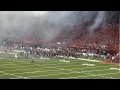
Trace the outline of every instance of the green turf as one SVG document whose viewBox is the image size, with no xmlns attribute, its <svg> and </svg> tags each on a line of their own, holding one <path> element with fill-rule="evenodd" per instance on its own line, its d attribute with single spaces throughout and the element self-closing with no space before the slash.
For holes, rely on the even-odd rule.
<svg viewBox="0 0 120 90">
<path fill-rule="evenodd" d="M 30 57 L 28 58 L 30 59 L 25 59 L 24 56 L 18 56 L 18 57 L 17 61 L 12 54 L 7 54 L 1 53 L 0 56 L 0 58 L 4 58 L 2 59 L 0 59 L 0 79 L 15 79 L 19 78 L 20 79 L 24 78 L 37 79 L 71 79 L 105 79 L 120 78 L 120 71 L 118 70 L 110 70 L 110 68 L 119 68 L 119 66 L 118 65 L 114 65 L 104 64 L 100 62 L 94 62 L 82 60 L 75 60 L 69 59 L 70 62 L 60 62 L 60 60 L 66 60 L 68 59 L 60 58 L 52 58 L 48 60 L 40 60 L 38 56 L 34 58 L 36 59 L 35 60 L 34 64 L 32 63 Z M 95 66 L 85 66 L 81 64 L 95 64 Z"/>
</svg>

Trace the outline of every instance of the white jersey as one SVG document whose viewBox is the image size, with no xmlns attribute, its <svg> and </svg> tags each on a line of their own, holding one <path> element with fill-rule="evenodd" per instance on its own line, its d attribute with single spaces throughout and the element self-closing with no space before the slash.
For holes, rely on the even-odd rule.
<svg viewBox="0 0 120 90">
<path fill-rule="evenodd" d="M 112 56 L 112 60 L 116 59 L 114 58 L 116 57 Z"/>
<path fill-rule="evenodd" d="M 15 54 L 15 58 L 17 58 L 17 54 Z"/>
</svg>

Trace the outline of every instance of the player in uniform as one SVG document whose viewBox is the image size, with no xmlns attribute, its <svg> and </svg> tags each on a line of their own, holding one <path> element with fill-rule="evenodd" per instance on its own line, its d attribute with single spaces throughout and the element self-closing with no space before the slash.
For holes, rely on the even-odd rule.
<svg viewBox="0 0 120 90">
<path fill-rule="evenodd" d="M 34 57 L 32 55 L 32 62 L 30 62 L 34 64 Z"/>
<path fill-rule="evenodd" d="M 16 60 L 18 56 L 17 55 L 16 53 L 15 56 Z"/>
</svg>

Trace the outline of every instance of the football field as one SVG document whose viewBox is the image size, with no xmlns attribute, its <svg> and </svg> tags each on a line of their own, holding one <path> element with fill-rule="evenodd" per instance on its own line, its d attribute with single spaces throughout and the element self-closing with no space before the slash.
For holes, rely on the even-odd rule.
<svg viewBox="0 0 120 90">
<path fill-rule="evenodd" d="M 23 57 L 16 59 L 15 60 L 14 55 L 12 55 L 0 54 L 0 79 L 120 79 L 120 70 L 119 65 L 111 64 L 107 64 L 100 62 L 96 60 L 79 59 L 77 60 L 71 59 L 67 60 L 66 58 L 47 58 L 41 59 L 37 57 L 35 58 L 34 63 L 31 63 L 31 58 L 26 59 Z"/>
</svg>

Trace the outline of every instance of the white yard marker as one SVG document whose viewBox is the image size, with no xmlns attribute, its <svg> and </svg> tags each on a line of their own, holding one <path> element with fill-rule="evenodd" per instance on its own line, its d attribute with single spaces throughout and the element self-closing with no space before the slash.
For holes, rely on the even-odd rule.
<svg viewBox="0 0 120 90">
<path fill-rule="evenodd" d="M 61 62 L 69 62 L 71 61 L 62 60 L 58 60 Z"/>
<path fill-rule="evenodd" d="M 117 68 L 109 68 L 112 70 L 117 70 Z"/>
<path fill-rule="evenodd" d="M 95 66 L 95 64 L 83 64 L 81 65 L 90 66 Z"/>
</svg>

